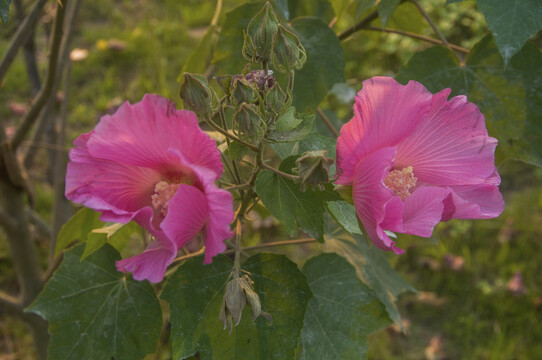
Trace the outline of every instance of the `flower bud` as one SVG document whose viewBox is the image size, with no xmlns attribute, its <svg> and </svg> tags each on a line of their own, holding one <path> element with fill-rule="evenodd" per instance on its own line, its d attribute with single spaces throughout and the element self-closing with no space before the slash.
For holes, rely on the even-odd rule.
<svg viewBox="0 0 542 360">
<path fill-rule="evenodd" d="M 301 190 L 305 191 L 308 185 L 314 190 L 317 188 L 322 191 L 324 190 L 324 184 L 329 182 L 329 172 L 330 166 L 334 163 L 333 159 L 325 157 L 327 150 L 319 150 L 317 151 L 310 151 L 306 152 L 296 160 L 297 168 L 301 184 Z"/>
<path fill-rule="evenodd" d="M 202 75 L 199 74 L 183 73 L 183 80 L 180 87 L 179 95 L 183 102 L 185 109 L 191 110 L 199 117 L 208 118 L 212 115 L 213 111 L 217 109 L 218 105 L 218 101 L 215 93 L 209 86 L 207 79 Z"/>
<path fill-rule="evenodd" d="M 298 37 L 280 24 L 276 33 L 273 39 L 273 46 L 271 58 L 273 66 L 282 72 L 290 72 L 295 69 L 298 70 L 302 68 L 306 61 L 306 52 Z"/>
<path fill-rule="evenodd" d="M 256 103 L 259 98 L 257 90 L 243 77 L 235 77 L 232 83 L 230 101 L 237 109 L 242 103 L 252 104 Z"/>
<path fill-rule="evenodd" d="M 267 1 L 262 10 L 255 15 L 248 24 L 246 33 L 244 35 L 243 56 L 249 61 L 257 63 L 269 60 L 271 56 L 271 51 L 274 37 L 279 25 L 279 21 L 270 3 Z"/>
<path fill-rule="evenodd" d="M 243 310 L 247 303 L 250 305 L 253 311 L 253 319 L 255 319 L 261 315 L 265 317 L 271 322 L 271 318 L 270 314 L 261 311 L 261 305 L 259 297 L 253 290 L 253 282 L 246 274 L 242 277 L 238 277 L 238 274 L 233 274 L 234 278 L 226 284 L 225 292 L 222 304 L 221 311 L 219 318 L 224 324 L 224 328 L 225 330 L 228 326 L 230 334 L 234 325 L 237 326 L 240 322 Z"/>
<path fill-rule="evenodd" d="M 254 70 L 247 73 L 244 77 L 250 84 L 256 87 L 261 94 L 267 93 L 267 92 L 275 83 L 275 79 L 272 74 L 272 70 L 267 73 L 266 74 L 265 70 Z"/>
<path fill-rule="evenodd" d="M 255 105 L 243 103 L 235 114 L 233 119 L 237 122 L 240 132 L 248 137 L 253 140 L 257 140 L 263 138 L 266 131 L 266 126 L 262 119 L 262 118 Z"/>
<path fill-rule="evenodd" d="M 277 81 L 268 91 L 265 97 L 265 101 L 267 105 L 268 109 L 278 115 L 283 109 L 290 105 L 286 103 L 286 95 L 283 91 Z"/>
</svg>

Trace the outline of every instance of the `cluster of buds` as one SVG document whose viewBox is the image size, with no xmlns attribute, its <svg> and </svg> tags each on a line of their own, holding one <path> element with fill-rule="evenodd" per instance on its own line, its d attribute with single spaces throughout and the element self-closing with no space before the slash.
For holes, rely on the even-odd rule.
<svg viewBox="0 0 542 360">
<path fill-rule="evenodd" d="M 299 174 L 299 181 L 301 184 L 301 190 L 306 191 L 307 187 L 311 187 L 313 190 L 318 189 L 322 191 L 324 190 L 324 184 L 329 182 L 329 173 L 330 167 L 334 162 L 334 160 L 325 156 L 327 152 L 326 150 L 319 150 L 315 151 L 310 151 L 306 152 L 296 160 L 297 168 L 293 170 Z"/>
<path fill-rule="evenodd" d="M 270 323 L 272 320 L 271 315 L 261 310 L 261 305 L 259 297 L 253 289 L 253 281 L 246 275 L 240 277 L 234 273 L 233 275 L 233 279 L 226 284 L 225 293 L 219 318 L 223 323 L 225 330 L 228 326 L 230 334 L 234 325 L 237 326 L 240 322 L 243 310 L 247 303 L 251 306 L 254 320 L 261 315 L 265 317 Z"/>
<path fill-rule="evenodd" d="M 270 3 L 267 1 L 262 10 L 255 15 L 251 20 L 244 35 L 243 55 L 249 61 L 256 63 L 266 63 L 271 62 L 276 69 L 282 72 L 289 72 L 301 69 L 306 61 L 306 52 L 299 39 L 296 35 L 281 24 Z"/>
</svg>

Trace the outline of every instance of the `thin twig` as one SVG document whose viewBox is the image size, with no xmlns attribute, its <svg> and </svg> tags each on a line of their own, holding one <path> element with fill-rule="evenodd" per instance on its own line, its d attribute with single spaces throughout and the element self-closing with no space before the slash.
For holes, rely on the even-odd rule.
<svg viewBox="0 0 542 360">
<path fill-rule="evenodd" d="M 256 152 L 260 149 L 258 147 L 252 144 L 250 144 L 242 140 L 236 136 L 224 130 L 218 126 L 210 119 L 206 121 L 213 129 L 235 141 L 245 146 L 251 150 Z"/>
<path fill-rule="evenodd" d="M 263 168 L 269 170 L 282 177 L 295 181 L 299 179 L 299 176 L 294 175 L 283 172 L 278 169 L 272 167 L 262 162 L 259 166 Z"/>
<path fill-rule="evenodd" d="M 234 185 L 224 188 L 224 190 L 230 191 L 239 190 L 243 190 L 248 188 L 252 186 L 253 185 L 249 182 L 246 183 L 238 185 Z"/>
<path fill-rule="evenodd" d="M 26 135 L 30 130 L 43 107 L 47 102 L 52 92 L 56 78 L 57 64 L 62 38 L 64 18 L 68 0 L 63 0 L 62 6 L 58 3 L 53 32 L 53 38 L 46 80 L 44 85 L 33 102 L 31 108 L 26 114 L 11 141 L 13 149 L 16 149 L 21 143 Z"/>
<path fill-rule="evenodd" d="M 400 30 L 387 28 L 383 28 L 371 26 L 366 26 L 363 30 L 377 31 L 397 34 L 428 42 L 440 45 L 445 45 L 441 40 L 426 36 L 411 32 Z M 464 54 L 468 54 L 469 50 L 463 47 L 454 44 L 448 43 L 449 47 L 454 50 L 460 52 Z"/>
<path fill-rule="evenodd" d="M 416 0 L 408 0 L 411 2 L 415 5 L 420 13 L 425 19 L 439 38 L 440 38 L 443 44 L 444 45 L 449 48 L 453 50 L 444 36 L 440 31 L 432 20 L 427 13 L 420 5 Z"/>
<path fill-rule="evenodd" d="M 335 128 L 329 119 L 325 114 L 320 108 L 321 107 L 318 107 L 316 108 L 317 112 L 322 119 L 324 123 L 333 134 L 335 137 L 339 137 L 340 134 L 339 133 Z"/>
<path fill-rule="evenodd" d="M 0 291 L 0 306 L 3 306 L 7 308 L 12 312 L 16 313 L 20 313 L 23 310 L 21 302 L 16 298 L 2 291 Z"/>
<path fill-rule="evenodd" d="M 38 0 L 30 12 L 18 28 L 11 42 L 0 63 L 0 84 L 3 78 L 13 61 L 20 47 L 24 45 L 27 42 L 28 38 L 32 33 L 33 28 L 41 13 L 41 11 L 47 0 Z"/>
<path fill-rule="evenodd" d="M 306 238 L 302 239 L 298 239 L 265 243 L 247 247 L 241 248 L 241 251 L 248 251 L 260 249 L 265 248 L 276 247 L 280 246 L 293 245 L 316 242 L 316 238 Z M 186 260 L 203 254 L 203 251 L 199 251 L 197 252 L 175 258 L 173 262 L 178 262 Z M 221 253 L 227 255 L 232 254 L 236 251 L 233 249 L 229 249 Z"/>
<path fill-rule="evenodd" d="M 337 35 L 338 39 L 342 41 L 346 39 L 353 34 L 358 31 L 364 28 L 365 27 L 379 16 L 377 11 L 376 10 L 370 14 L 348 29 Z"/>
</svg>

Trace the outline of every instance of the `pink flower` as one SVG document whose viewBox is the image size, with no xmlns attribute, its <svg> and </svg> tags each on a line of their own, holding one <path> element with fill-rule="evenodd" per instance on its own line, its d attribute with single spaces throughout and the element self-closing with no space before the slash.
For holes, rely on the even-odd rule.
<svg viewBox="0 0 542 360">
<path fill-rule="evenodd" d="M 468 102 L 465 96 L 457 96 L 448 101 L 450 88 L 433 95 L 420 83 L 413 81 L 404 86 L 387 77 L 375 77 L 363 82 L 363 88 L 355 99 L 353 119 L 343 126 L 337 145 L 338 184 L 352 187 L 352 195 L 357 214 L 363 224 L 370 239 L 379 248 L 399 254 L 405 252 L 397 247 L 384 230 L 429 237 L 438 222 L 453 219 L 473 219 L 497 217 L 503 210 L 504 202 L 498 188 L 500 178 L 494 163 L 494 152 L 498 140 L 488 136 L 483 116 L 475 105 Z"/>
<path fill-rule="evenodd" d="M 136 280 L 148 279 L 153 282 L 161 281 L 168 265 L 172 263 L 179 249 L 201 232 L 206 249 L 204 263 L 210 263 L 213 256 L 227 249 L 223 240 L 231 236 L 229 225 L 233 219 L 233 207 L 231 193 L 216 187 L 215 182 L 223 171 L 219 152 L 214 141 L 199 128 L 196 116 L 190 111 L 176 110 L 173 103 L 157 95 L 145 95 L 142 101 L 133 105 L 125 101 L 113 116 L 104 116 L 93 131 L 79 136 L 73 143 L 77 146 L 71 150 L 66 179 L 66 197 L 102 213 L 101 220 L 111 222 L 127 223 L 133 220 L 150 232 L 156 238 L 143 253 L 117 262 L 117 270 L 132 273 Z"/>
</svg>

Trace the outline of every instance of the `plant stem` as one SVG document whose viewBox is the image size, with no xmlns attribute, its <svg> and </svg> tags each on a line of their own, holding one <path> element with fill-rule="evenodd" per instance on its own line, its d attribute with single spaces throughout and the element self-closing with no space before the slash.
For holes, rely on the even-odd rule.
<svg viewBox="0 0 542 360">
<path fill-rule="evenodd" d="M 63 36 L 64 15 L 68 4 L 68 0 L 63 0 L 62 5 L 58 4 L 55 19 L 53 31 L 53 36 L 46 80 L 44 85 L 34 100 L 30 109 L 26 114 L 13 137 L 11 141 L 13 149 L 16 149 L 21 143 L 26 135 L 30 130 L 43 107 L 47 102 L 52 92 L 56 78 L 57 64 L 59 57 L 60 47 Z"/>
<path fill-rule="evenodd" d="M 299 178 L 300 177 L 292 174 L 289 174 L 281 171 L 266 164 L 262 162 L 261 164 L 260 162 L 260 167 L 271 171 L 280 176 L 291 180 L 294 181 L 298 180 Z"/>
<path fill-rule="evenodd" d="M 432 28 L 433 30 L 436 34 L 441 40 L 444 45 L 452 50 L 453 50 L 444 36 L 440 31 L 432 20 L 427 13 L 420 5 L 416 0 L 408 0 L 415 5 L 420 13 L 425 19 Z"/>
<path fill-rule="evenodd" d="M 342 41 L 346 39 L 353 34 L 358 31 L 364 28 L 365 27 L 379 16 L 377 11 L 376 10 L 370 14 L 348 29 L 337 35 L 338 39 Z"/>
<path fill-rule="evenodd" d="M 339 132 L 335 128 L 329 119 L 325 114 L 320 108 L 321 107 L 318 107 L 316 108 L 317 112 L 322 119 L 324 123 L 333 134 L 336 138 L 340 136 Z"/>
<path fill-rule="evenodd" d="M 241 267 L 241 262 L 240 258 L 241 254 L 241 231 L 242 233 L 241 219 L 237 219 L 236 230 L 236 238 L 234 252 L 235 253 L 234 260 L 234 272 L 239 272 Z"/>
<path fill-rule="evenodd" d="M 19 300 L 18 299 L 6 293 L 0 291 L 0 306 L 2 306 L 6 308 L 11 312 L 15 314 L 20 314 L 21 310 L 22 312 L 22 307 Z"/>
<path fill-rule="evenodd" d="M 252 144 L 246 142 L 242 140 L 236 136 L 224 130 L 215 124 L 211 119 L 207 119 L 207 121 L 206 121 L 212 128 L 225 136 L 230 138 L 230 139 L 240 143 L 241 144 L 245 146 L 251 150 L 255 152 L 256 152 L 260 149 L 258 147 Z"/>
<path fill-rule="evenodd" d="M 241 248 L 241 251 L 248 251 L 266 248 L 282 246 L 293 245 L 316 242 L 316 239 L 312 238 L 306 238 L 302 239 L 298 239 L 282 241 L 272 242 L 260 244 L 252 246 L 246 247 Z M 197 252 L 175 258 L 174 262 L 184 261 L 202 254 L 201 252 Z M 223 254 L 231 254 L 235 252 L 235 249 L 230 249 L 223 252 Z"/>
<path fill-rule="evenodd" d="M 21 46 L 26 43 L 29 37 L 32 33 L 33 28 L 38 19 L 42 9 L 47 0 L 38 0 L 30 12 L 18 28 L 3 57 L 0 63 L 0 84 L 3 78 L 11 64 L 15 58 L 16 54 Z"/>
<path fill-rule="evenodd" d="M 363 29 L 367 30 L 398 34 L 420 40 L 428 42 L 439 45 L 445 45 L 442 41 L 434 38 L 422 35 L 411 32 L 400 30 L 385 28 L 385 29 L 378 27 L 371 26 L 367 26 Z M 463 47 L 449 43 L 448 42 L 448 46 L 452 49 L 456 51 L 464 54 L 468 54 L 469 50 Z"/>
</svg>

